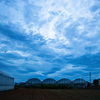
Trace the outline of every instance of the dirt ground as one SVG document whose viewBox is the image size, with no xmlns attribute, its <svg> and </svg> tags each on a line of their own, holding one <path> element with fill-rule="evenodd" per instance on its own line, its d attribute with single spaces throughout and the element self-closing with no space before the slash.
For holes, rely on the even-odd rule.
<svg viewBox="0 0 100 100">
<path fill-rule="evenodd" d="M 0 100 L 100 100 L 100 91 L 92 90 L 79 90 L 75 89 L 77 90 L 73 89 L 27 89 L 21 88 L 17 90 L 16 89 L 14 90 L 0 92 Z"/>
</svg>

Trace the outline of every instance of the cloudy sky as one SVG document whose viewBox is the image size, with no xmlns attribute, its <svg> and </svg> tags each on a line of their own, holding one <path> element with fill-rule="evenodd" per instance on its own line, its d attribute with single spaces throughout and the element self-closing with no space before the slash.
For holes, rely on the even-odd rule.
<svg viewBox="0 0 100 100">
<path fill-rule="evenodd" d="M 0 0 L 0 70 L 9 74 L 13 77 L 15 78 L 15 82 L 26 81 L 30 78 L 40 78 L 38 79 L 43 80 L 46 78 L 52 78 L 58 80 L 62 78 L 67 78 L 71 80 L 73 80 L 77 78 L 82 78 L 89 82 L 89 72 L 93 73 L 92 74 L 92 80 L 100 78 L 100 0 L 77 0 L 77 2 L 74 0 Z"/>
</svg>

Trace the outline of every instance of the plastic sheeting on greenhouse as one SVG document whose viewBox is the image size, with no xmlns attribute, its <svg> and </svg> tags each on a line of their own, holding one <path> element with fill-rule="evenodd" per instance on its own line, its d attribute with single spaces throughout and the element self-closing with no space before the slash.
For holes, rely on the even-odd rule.
<svg viewBox="0 0 100 100">
<path fill-rule="evenodd" d="M 59 85 L 64 85 L 69 86 L 73 86 L 73 85 L 72 81 L 66 78 L 64 78 L 60 79 L 57 83 Z"/>
<path fill-rule="evenodd" d="M 56 84 L 56 80 L 55 80 L 51 78 L 48 78 L 46 79 L 41 83 L 46 84 Z"/>
<path fill-rule="evenodd" d="M 13 78 L 9 75 L 1 71 L 0 72 L 0 91 L 2 91 L 14 89 L 14 78 Z"/>
<path fill-rule="evenodd" d="M 26 82 L 26 86 L 35 85 L 41 85 L 41 81 L 37 78 L 32 78 L 30 79 Z"/>
<path fill-rule="evenodd" d="M 72 84 L 72 81 L 66 78 L 62 78 L 64 79 L 60 79 L 58 82 L 58 84 Z"/>
<path fill-rule="evenodd" d="M 74 87 L 85 88 L 83 87 L 87 86 L 87 83 L 84 79 L 78 78 L 73 81 Z"/>
</svg>

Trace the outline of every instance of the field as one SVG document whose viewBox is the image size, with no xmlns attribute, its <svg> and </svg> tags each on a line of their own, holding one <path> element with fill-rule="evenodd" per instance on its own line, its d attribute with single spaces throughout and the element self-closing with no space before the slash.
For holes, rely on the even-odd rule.
<svg viewBox="0 0 100 100">
<path fill-rule="evenodd" d="M 30 89 L 18 88 L 20 89 L 15 89 L 13 90 L 0 92 L 0 100 L 100 100 L 100 91 L 92 90 L 86 90 L 70 89 Z"/>
</svg>

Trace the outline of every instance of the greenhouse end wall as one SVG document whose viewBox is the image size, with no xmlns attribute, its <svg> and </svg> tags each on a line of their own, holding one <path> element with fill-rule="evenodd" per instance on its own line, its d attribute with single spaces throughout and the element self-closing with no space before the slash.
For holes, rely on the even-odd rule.
<svg viewBox="0 0 100 100">
<path fill-rule="evenodd" d="M 11 77 L 11 76 L 4 73 L 0 71 L 0 91 L 10 90 L 14 89 L 14 78 Z"/>
</svg>

